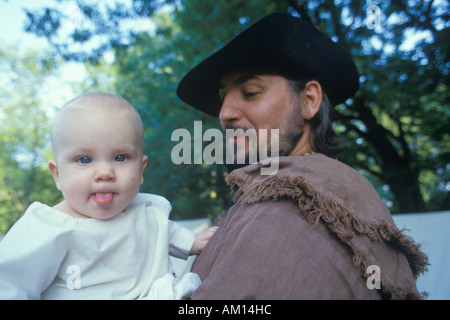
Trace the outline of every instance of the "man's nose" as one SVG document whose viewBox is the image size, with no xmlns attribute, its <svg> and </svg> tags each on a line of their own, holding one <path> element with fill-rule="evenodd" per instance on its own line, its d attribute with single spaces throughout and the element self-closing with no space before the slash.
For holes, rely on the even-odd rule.
<svg viewBox="0 0 450 320">
<path fill-rule="evenodd" d="M 115 175 L 114 167 L 112 164 L 106 163 L 98 163 L 97 166 L 95 174 L 95 181 L 98 182 L 111 182 L 115 181 L 116 176 Z"/>
<path fill-rule="evenodd" d="M 221 122 L 222 127 L 225 128 L 228 124 L 232 124 L 236 122 L 240 119 L 241 115 L 241 107 L 235 93 L 234 92 L 230 92 L 225 95 L 221 108 L 219 115 L 219 118 Z"/>
</svg>

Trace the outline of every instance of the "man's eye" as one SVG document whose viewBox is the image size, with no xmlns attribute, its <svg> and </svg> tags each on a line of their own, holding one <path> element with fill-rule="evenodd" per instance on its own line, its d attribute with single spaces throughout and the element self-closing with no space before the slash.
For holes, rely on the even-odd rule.
<svg viewBox="0 0 450 320">
<path fill-rule="evenodd" d="M 255 92 L 251 91 L 253 92 L 244 92 L 243 94 L 244 98 L 249 99 L 254 98 L 258 93 L 259 92 Z"/>
<path fill-rule="evenodd" d="M 119 162 L 123 162 L 127 160 L 127 156 L 125 155 L 118 155 L 117 157 L 116 155 L 115 161 Z"/>
<path fill-rule="evenodd" d="M 80 157 L 77 161 L 82 164 L 88 164 L 92 162 L 92 160 L 88 157 Z"/>
</svg>

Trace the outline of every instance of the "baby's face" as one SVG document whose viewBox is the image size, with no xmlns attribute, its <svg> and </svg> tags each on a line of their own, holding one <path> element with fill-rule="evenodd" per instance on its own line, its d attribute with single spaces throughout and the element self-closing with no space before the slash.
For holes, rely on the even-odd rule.
<svg viewBox="0 0 450 320">
<path fill-rule="evenodd" d="M 74 217 L 89 217 L 99 219 L 109 219 L 120 213 L 135 198 L 143 181 L 143 173 L 148 157 L 143 156 L 134 122 L 127 111 L 115 113 L 105 111 L 73 110 L 62 117 L 56 140 L 56 162 L 50 163 L 49 167 L 55 179 L 59 190 L 63 193 L 65 200 L 58 208 Z"/>
</svg>

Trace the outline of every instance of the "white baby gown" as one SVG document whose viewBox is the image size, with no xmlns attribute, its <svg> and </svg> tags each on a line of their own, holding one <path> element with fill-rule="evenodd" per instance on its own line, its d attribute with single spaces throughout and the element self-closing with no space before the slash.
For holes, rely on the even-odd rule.
<svg viewBox="0 0 450 320">
<path fill-rule="evenodd" d="M 186 260 L 195 238 L 194 232 L 180 226 L 168 219 L 171 208 L 170 203 L 163 197 L 150 194 L 138 194 L 135 200 L 121 213 L 113 219 L 103 220 L 75 218 L 38 202 L 32 204 L 21 219 L 16 223 L 0 242 L 0 299 L 179 299 L 192 293 L 200 284 L 200 278 L 196 274 L 188 273 L 179 279 L 174 276 L 169 254 Z"/>
</svg>

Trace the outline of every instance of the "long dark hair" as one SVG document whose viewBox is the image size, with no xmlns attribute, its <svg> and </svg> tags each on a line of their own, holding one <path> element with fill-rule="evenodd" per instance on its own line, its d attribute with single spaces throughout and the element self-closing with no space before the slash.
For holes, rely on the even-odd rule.
<svg viewBox="0 0 450 320">
<path fill-rule="evenodd" d="M 309 122 L 311 126 L 311 130 L 310 141 L 314 151 L 330 156 L 335 155 L 343 150 L 345 146 L 345 142 L 337 136 L 332 127 L 332 121 L 330 113 L 332 106 L 325 92 L 322 90 L 322 102 L 318 112 Z M 288 83 L 302 102 L 301 93 L 306 87 L 307 81 L 292 80 L 288 79 Z"/>
</svg>

